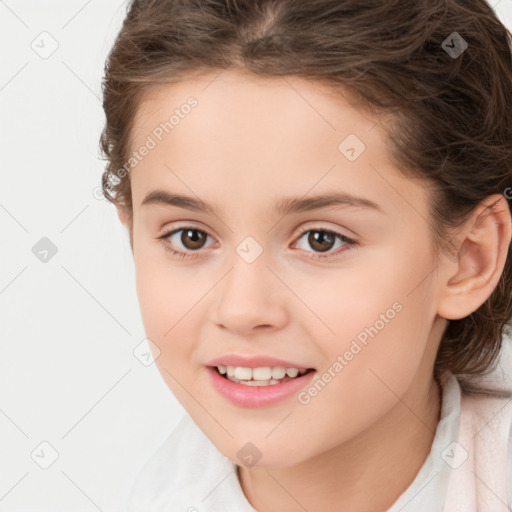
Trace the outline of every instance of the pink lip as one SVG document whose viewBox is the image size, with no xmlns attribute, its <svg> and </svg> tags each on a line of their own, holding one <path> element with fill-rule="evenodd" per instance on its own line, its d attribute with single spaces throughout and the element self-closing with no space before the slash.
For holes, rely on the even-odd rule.
<svg viewBox="0 0 512 512">
<path fill-rule="evenodd" d="M 233 382 L 223 376 L 213 367 L 206 367 L 215 388 L 220 394 L 236 405 L 243 407 L 262 407 L 269 406 L 285 399 L 297 393 L 304 387 L 309 384 L 316 371 L 312 371 L 288 381 L 278 384 L 263 386 L 250 386 Z"/>
<path fill-rule="evenodd" d="M 235 366 L 251 368 L 262 367 L 276 367 L 278 366 L 287 368 L 308 369 L 309 367 L 300 365 L 300 364 L 271 357 L 263 356 L 252 356 L 230 355 L 226 355 L 214 359 L 207 363 L 208 366 L 213 366 L 215 367 L 220 365 L 227 366 Z"/>
</svg>

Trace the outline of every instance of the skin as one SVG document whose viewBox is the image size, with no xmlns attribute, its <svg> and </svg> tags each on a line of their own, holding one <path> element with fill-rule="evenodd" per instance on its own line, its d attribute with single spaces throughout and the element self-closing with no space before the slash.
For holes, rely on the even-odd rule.
<svg viewBox="0 0 512 512">
<path fill-rule="evenodd" d="M 451 245 L 452 253 L 436 262 L 427 222 L 428 204 L 425 185 L 402 176 L 392 164 L 380 124 L 323 86 L 297 77 L 263 79 L 238 70 L 197 76 L 149 90 L 140 103 L 132 132 L 132 149 L 141 147 L 149 133 L 192 95 L 199 103 L 131 172 L 133 213 L 118 206 L 119 217 L 130 232 L 135 264 L 137 291 L 146 334 L 158 348 L 156 363 L 166 383 L 196 423 L 223 454 L 240 466 L 238 477 L 249 502 L 260 512 L 330 511 L 333 503 L 343 503 L 345 511 L 366 512 L 388 509 L 413 480 L 430 451 L 440 413 L 440 389 L 432 374 L 438 344 L 449 319 L 463 318 L 479 307 L 490 295 L 502 273 L 511 236 L 511 216 L 504 196 L 491 196 L 480 206 Z M 294 397 L 262 409 L 236 407 L 215 391 L 205 370 L 207 361 L 224 354 L 263 354 L 290 360 L 324 373 L 364 328 L 374 324 L 397 301 L 403 309 L 305 406 Z M 349 192 L 376 202 L 382 211 L 338 205 L 285 216 L 275 214 L 271 209 L 282 196 L 304 197 L 332 191 Z M 156 189 L 198 198 L 217 206 L 216 215 L 163 204 L 140 205 L 147 194 Z M 359 243 L 350 248 L 340 239 L 333 240 L 329 259 L 314 259 L 322 252 L 299 233 L 307 227 L 312 230 L 333 230 Z M 167 239 L 168 246 L 199 257 L 181 259 L 166 251 L 160 236 L 178 227 L 191 227 L 209 234 L 202 247 L 179 233 Z M 363 141 L 367 149 L 352 163 L 337 148 L 350 132 Z M 261 255 L 250 265 L 236 253 L 236 247 L 249 235 L 264 249 Z M 263 456 L 253 467 L 244 467 L 236 454 L 248 441 L 256 445 Z"/>
</svg>

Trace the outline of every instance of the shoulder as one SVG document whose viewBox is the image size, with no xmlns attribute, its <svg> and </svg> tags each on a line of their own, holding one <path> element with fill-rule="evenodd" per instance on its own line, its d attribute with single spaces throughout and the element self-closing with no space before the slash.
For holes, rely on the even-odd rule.
<svg viewBox="0 0 512 512">
<path fill-rule="evenodd" d="M 504 503 L 512 506 L 512 392 L 507 391 L 497 392 L 492 389 L 488 392 L 472 393 L 461 393 L 461 443 L 469 448 L 469 454 L 472 459 L 475 479 L 475 487 L 482 500 L 495 499 L 489 495 L 490 491 Z M 484 499 L 484 494 L 490 496 Z"/>
<path fill-rule="evenodd" d="M 490 374 L 471 378 L 468 382 L 468 389 L 462 384 L 461 403 L 461 413 L 470 420 L 473 428 L 475 441 L 483 443 L 492 442 L 507 452 L 510 445 L 512 432 L 512 340 L 508 334 L 504 338 L 498 364 Z"/>
<path fill-rule="evenodd" d="M 496 365 L 492 372 L 487 375 L 471 378 L 470 386 L 473 390 L 463 391 L 461 397 L 461 413 L 466 425 L 471 425 L 472 435 L 476 452 L 480 461 L 486 460 L 482 450 L 487 450 L 489 457 L 495 460 L 495 471 L 505 475 L 505 466 L 507 470 L 507 477 L 510 505 L 512 505 L 512 325 L 507 325 L 504 332 L 500 355 Z M 491 473 L 491 467 L 487 471 Z"/>
<path fill-rule="evenodd" d="M 149 512 L 153 510 L 161 510 L 163 505 L 168 510 L 170 505 L 185 506 L 183 510 L 194 509 L 192 505 L 201 486 L 212 489 L 215 476 L 234 470 L 234 464 L 221 454 L 187 414 L 179 422 L 162 445 L 158 449 L 147 461 L 139 472 L 132 488 L 127 508 L 128 512 Z"/>
<path fill-rule="evenodd" d="M 512 439 L 512 394 L 504 393 L 500 394 L 488 393 L 467 393 L 463 392 L 461 395 L 461 427 L 471 431 L 465 434 L 470 435 L 476 447 L 487 446 L 491 450 L 498 450 L 503 454 L 508 453 Z"/>
</svg>

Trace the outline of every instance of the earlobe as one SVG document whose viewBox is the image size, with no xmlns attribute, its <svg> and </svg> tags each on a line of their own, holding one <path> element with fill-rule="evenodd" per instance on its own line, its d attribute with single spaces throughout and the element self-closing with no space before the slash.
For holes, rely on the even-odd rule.
<svg viewBox="0 0 512 512">
<path fill-rule="evenodd" d="M 446 272 L 447 278 L 439 301 L 438 314 L 447 319 L 452 320 L 464 318 L 474 312 L 486 301 L 498 284 L 504 268 L 510 244 L 512 231 L 512 219 L 506 198 L 502 195 L 494 194 L 481 203 L 467 222 L 460 234 L 455 262 L 446 262 Z"/>
</svg>

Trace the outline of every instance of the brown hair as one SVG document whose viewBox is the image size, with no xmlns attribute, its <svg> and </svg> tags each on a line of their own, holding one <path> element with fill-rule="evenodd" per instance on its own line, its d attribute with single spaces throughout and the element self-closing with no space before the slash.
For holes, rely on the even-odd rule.
<svg viewBox="0 0 512 512">
<path fill-rule="evenodd" d="M 103 84 L 103 106 L 107 120 L 100 141 L 101 153 L 108 162 L 101 181 L 106 199 L 123 206 L 132 224 L 131 184 L 125 166 L 130 157 L 130 131 L 141 95 L 156 84 L 176 82 L 191 74 L 239 67 L 258 75 L 272 77 L 293 75 L 321 82 L 347 94 L 357 106 L 377 114 L 387 114 L 381 123 L 395 164 L 406 176 L 427 182 L 431 203 L 430 227 L 436 250 L 449 248 L 449 229 L 462 226 L 480 202 L 492 194 L 504 194 L 511 209 L 512 193 L 512 36 L 485 0 L 307 0 L 131 0 L 123 24 L 107 59 Z M 488 373 L 495 364 L 505 330 L 512 315 L 512 261 L 510 244 L 507 260 L 498 285 L 484 304 L 466 318 L 449 321 L 438 351 L 435 370 L 450 369 L 464 386 L 465 377 Z"/>
</svg>

